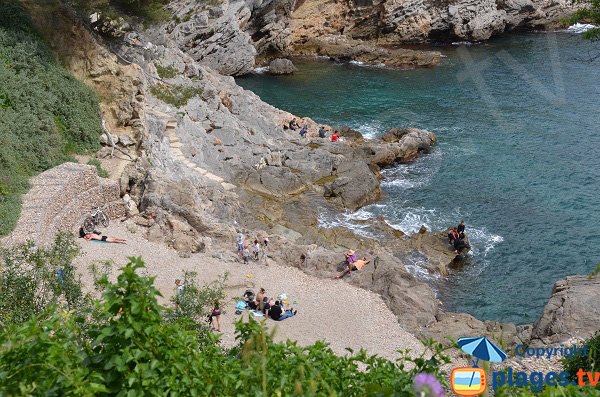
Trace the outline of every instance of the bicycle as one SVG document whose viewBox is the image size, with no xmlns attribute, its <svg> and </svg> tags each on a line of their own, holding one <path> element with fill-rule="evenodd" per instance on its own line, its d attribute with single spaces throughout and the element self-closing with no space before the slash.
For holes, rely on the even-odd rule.
<svg viewBox="0 0 600 397">
<path fill-rule="evenodd" d="M 90 216 L 85 219 L 83 223 L 83 229 L 85 233 L 90 233 L 94 232 L 95 227 L 99 225 L 105 228 L 109 226 L 109 218 L 100 207 L 95 207 L 97 208 L 92 208 Z"/>
</svg>

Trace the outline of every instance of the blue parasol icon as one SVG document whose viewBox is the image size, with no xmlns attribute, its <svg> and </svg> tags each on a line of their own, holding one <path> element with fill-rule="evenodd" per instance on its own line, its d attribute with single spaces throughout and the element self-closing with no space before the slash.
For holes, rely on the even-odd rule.
<svg viewBox="0 0 600 397">
<path fill-rule="evenodd" d="M 474 366 L 477 367 L 477 364 L 480 359 L 485 361 L 496 362 L 502 362 L 507 358 L 507 354 L 487 338 L 485 337 L 463 337 L 458 339 L 457 343 L 463 351 L 473 356 L 477 359 L 474 363 Z"/>
</svg>

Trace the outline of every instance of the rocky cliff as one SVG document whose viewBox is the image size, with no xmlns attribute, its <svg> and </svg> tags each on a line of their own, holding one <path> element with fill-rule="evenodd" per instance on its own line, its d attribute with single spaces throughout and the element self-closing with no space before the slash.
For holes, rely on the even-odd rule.
<svg viewBox="0 0 600 397">
<path fill-rule="evenodd" d="M 431 287 L 413 276 L 407 269 L 408 257 L 414 253 L 424 254 L 431 272 L 443 272 L 454 256 L 441 235 L 424 233 L 408 239 L 378 218 L 367 221 L 375 233 L 372 237 L 359 236 L 346 229 L 318 227 L 323 212 L 357 208 L 379 198 L 379 169 L 399 161 L 411 161 L 435 143 L 435 134 L 417 129 L 393 129 L 380 140 L 363 140 L 359 133 L 343 129 L 344 142 L 334 142 L 316 137 L 317 125 L 308 117 L 298 118 L 310 128 L 309 137 L 301 138 L 297 132 L 284 128 L 294 116 L 264 103 L 256 95 L 237 86 L 234 80 L 206 66 L 207 61 L 239 71 L 242 64 L 230 59 L 229 41 L 212 33 L 214 48 L 206 53 L 182 50 L 181 43 L 152 30 L 145 33 L 130 33 L 108 51 L 97 39 L 80 27 L 79 41 L 91 51 L 68 53 L 71 65 L 88 65 L 79 69 L 79 76 L 93 85 L 126 79 L 121 95 L 103 98 L 107 109 L 126 109 L 122 123 L 108 126 L 109 130 L 134 126 L 136 144 L 129 149 L 130 163 L 119 177 L 120 193 L 127 205 L 128 217 L 140 225 L 146 238 L 171 246 L 183 256 L 204 252 L 219 256 L 221 247 L 233 246 L 234 236 L 239 229 L 252 236 L 271 235 L 272 247 L 268 260 L 297 267 L 308 273 L 329 278 L 339 272 L 344 250 L 351 248 L 373 259 L 373 266 L 351 278 L 350 282 L 380 294 L 403 326 L 415 334 L 442 337 L 450 332 L 454 335 L 501 332 L 513 338 L 519 331 L 514 326 L 480 321 L 467 315 L 444 313 Z M 224 9 L 225 5 L 185 12 L 180 18 L 210 27 L 214 21 L 228 21 L 237 37 L 247 37 L 244 46 L 251 45 L 251 35 L 240 29 L 239 16 L 246 3 L 237 1 L 234 8 Z M 62 36 L 71 37 L 74 28 L 64 21 L 46 36 L 58 48 Z M 173 33 L 183 26 L 176 22 L 170 28 Z M 282 10 L 275 6 L 274 16 Z M 97 155 L 106 156 L 107 149 Z"/>
<path fill-rule="evenodd" d="M 547 27 L 573 11 L 575 6 L 572 0 L 549 1 L 545 0 L 508 0 L 440 0 L 355 0 L 333 1 L 306 0 L 297 2 L 291 24 L 294 44 L 325 35 L 342 34 L 354 39 L 374 40 L 379 44 L 396 44 L 404 42 L 421 42 L 429 40 L 485 40 L 495 35 L 508 31 L 519 29 L 538 29 Z"/>
<path fill-rule="evenodd" d="M 174 19 L 166 23 L 148 30 L 152 43 L 178 47 L 197 61 L 226 75 L 242 75 L 252 70 L 257 63 L 262 64 L 274 58 L 298 55 L 315 55 L 328 56 L 337 60 L 354 60 L 370 63 L 383 63 L 389 66 L 433 66 L 440 62 L 439 52 L 399 48 L 404 43 L 420 43 L 430 41 L 486 40 L 495 35 L 514 30 L 541 29 L 551 26 L 576 9 L 575 0 L 332 0 L 225 0 L 218 2 L 193 2 L 174 0 L 168 5 Z"/>
</svg>

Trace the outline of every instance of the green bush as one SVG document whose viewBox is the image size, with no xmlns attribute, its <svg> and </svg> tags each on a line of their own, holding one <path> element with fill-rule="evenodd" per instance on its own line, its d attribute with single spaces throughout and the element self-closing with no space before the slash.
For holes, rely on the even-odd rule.
<svg viewBox="0 0 600 397">
<path fill-rule="evenodd" d="M 203 91 L 202 88 L 196 87 L 178 85 L 172 86 L 155 85 L 151 89 L 151 93 L 156 97 L 164 102 L 172 105 L 178 108 L 185 106 L 192 97 L 202 95 Z"/>
<path fill-rule="evenodd" d="M 2 0 L 0 4 L 0 101 L 0 235 L 6 235 L 13 229 L 20 213 L 20 197 L 28 188 L 27 178 L 70 159 L 72 154 L 95 151 L 99 148 L 98 137 L 101 132 L 98 98 L 93 91 L 77 80 L 66 70 L 57 63 L 49 49 L 33 28 L 30 20 L 17 0 Z"/>
<path fill-rule="evenodd" d="M 600 330 L 595 333 L 595 335 L 585 342 L 588 349 L 588 353 L 587 356 L 582 356 L 578 355 L 563 359 L 563 369 L 568 372 L 572 380 L 576 380 L 577 378 L 576 374 L 580 368 L 587 372 L 595 371 L 600 373 Z"/>
<path fill-rule="evenodd" d="M 184 315 L 174 320 L 168 316 L 170 310 L 159 305 L 156 298 L 159 293 L 153 285 L 153 278 L 140 276 L 137 271 L 144 266 L 141 258 L 131 258 L 114 283 L 102 276 L 103 299 L 88 305 L 98 309 L 93 315 L 82 316 L 55 306 L 50 306 L 27 321 L 7 326 L 0 333 L 0 395 L 33 395 L 89 396 L 94 395 L 141 396 L 154 395 L 251 396 L 326 395 L 362 396 L 366 395 L 397 396 L 411 396 L 413 375 L 422 372 L 437 372 L 437 368 L 448 361 L 440 345 L 430 344 L 433 354 L 426 353 L 412 360 L 405 351 L 405 357 L 395 362 L 369 355 L 362 351 L 339 357 L 323 341 L 307 347 L 300 347 L 295 342 L 275 343 L 263 323 L 238 321 L 236 325 L 236 346 L 229 350 L 221 348 L 217 336 L 209 332 L 200 332 L 192 324 L 195 320 Z"/>
<path fill-rule="evenodd" d="M 156 64 L 155 66 L 157 70 L 159 77 L 163 79 L 176 77 L 178 73 L 178 70 L 173 67 L 169 66 L 165 67 L 159 64 Z"/>
<path fill-rule="evenodd" d="M 48 309 L 52 305 L 62 305 L 66 309 L 76 309 L 82 307 L 86 298 L 82 292 L 81 284 L 72 263 L 73 259 L 79 254 L 79 248 L 72 235 L 61 233 L 56 238 L 52 246 L 48 249 L 35 247 L 32 242 L 11 248 L 0 247 L 0 327 L 24 322 Z"/>
<path fill-rule="evenodd" d="M 95 167 L 96 167 L 96 169 L 98 176 L 103 178 L 107 178 L 109 177 L 109 173 L 102 167 L 102 165 L 99 160 L 95 159 L 91 159 L 86 163 Z"/>
</svg>

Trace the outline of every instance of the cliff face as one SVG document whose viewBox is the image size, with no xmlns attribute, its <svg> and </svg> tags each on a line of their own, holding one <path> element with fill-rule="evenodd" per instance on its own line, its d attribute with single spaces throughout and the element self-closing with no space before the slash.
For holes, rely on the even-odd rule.
<svg viewBox="0 0 600 397">
<path fill-rule="evenodd" d="M 526 29 L 542 28 L 556 22 L 574 10 L 574 3 L 570 0 L 551 1 L 547 0 L 350 0 L 334 1 L 307 0 L 298 3 L 293 15 L 291 24 L 294 44 L 309 38 L 326 34 L 343 34 L 356 39 L 375 40 L 380 44 L 395 44 L 405 42 L 420 42 L 432 39 L 441 40 L 455 39 L 472 40 L 485 40 L 497 34 L 521 28 Z"/>
</svg>

